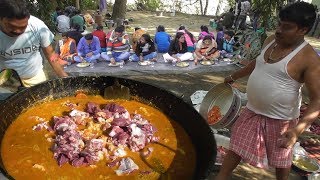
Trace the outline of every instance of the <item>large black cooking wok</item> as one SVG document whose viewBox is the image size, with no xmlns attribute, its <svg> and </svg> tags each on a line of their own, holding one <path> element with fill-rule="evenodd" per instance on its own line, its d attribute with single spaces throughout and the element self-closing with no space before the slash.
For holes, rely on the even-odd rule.
<svg viewBox="0 0 320 180">
<path fill-rule="evenodd" d="M 112 77 L 102 76 L 97 77 L 91 76 L 80 76 L 78 77 L 73 77 L 51 80 L 27 89 L 25 89 L 8 98 L 5 102 L 0 105 L 0 140 L 1 142 L 7 128 L 17 117 L 23 110 L 29 107 L 33 104 L 49 97 L 55 99 L 68 96 L 73 96 L 77 90 L 83 90 L 90 93 L 103 95 L 105 88 L 114 84 L 115 79 L 118 79 L 120 84 L 127 86 L 130 90 L 131 95 L 137 96 L 154 105 L 170 118 L 178 122 L 186 131 L 190 137 L 195 147 L 197 154 L 196 170 L 193 179 L 204 179 L 208 177 L 214 165 L 216 154 L 216 143 L 212 131 L 203 118 L 190 106 L 181 99 L 166 90 L 140 82 L 131 80 Z M 3 172 L 6 173 L 1 159 L 0 164 Z"/>
</svg>

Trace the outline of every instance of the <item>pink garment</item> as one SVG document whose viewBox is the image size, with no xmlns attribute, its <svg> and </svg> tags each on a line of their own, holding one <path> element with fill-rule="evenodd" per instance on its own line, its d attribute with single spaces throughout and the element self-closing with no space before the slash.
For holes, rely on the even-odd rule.
<svg viewBox="0 0 320 180">
<path fill-rule="evenodd" d="M 214 38 L 214 34 L 210 32 L 211 33 L 208 33 L 204 31 L 203 31 L 201 32 L 200 32 L 199 36 L 199 40 L 204 38 L 206 35 L 210 35 L 212 38 L 213 40 Z"/>
<path fill-rule="evenodd" d="M 185 39 L 188 47 L 193 46 L 194 46 L 194 44 L 191 38 L 185 31 L 186 30 L 180 30 L 176 32 L 183 32 L 184 34 Z"/>
</svg>

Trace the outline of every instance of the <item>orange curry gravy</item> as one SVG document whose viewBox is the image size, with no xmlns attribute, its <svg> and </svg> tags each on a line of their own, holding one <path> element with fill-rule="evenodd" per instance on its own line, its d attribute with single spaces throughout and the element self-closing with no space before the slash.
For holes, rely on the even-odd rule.
<svg viewBox="0 0 320 180">
<path fill-rule="evenodd" d="M 155 108 L 134 100 L 130 101 L 119 100 L 115 101 L 109 101 L 104 99 L 100 96 L 90 96 L 82 98 L 70 97 L 55 100 L 34 106 L 21 114 L 10 126 L 6 132 L 1 147 L 1 156 L 6 169 L 10 175 L 16 179 L 55 179 L 59 178 L 72 180 L 77 179 L 156 179 L 160 178 L 169 179 L 191 179 L 194 172 L 196 157 L 195 151 L 190 139 L 182 127 L 175 122 L 169 119 L 161 112 Z M 127 153 L 126 157 L 130 157 L 139 167 L 139 169 L 127 175 L 117 176 L 114 170 L 118 170 L 118 166 L 110 168 L 106 165 L 111 161 L 105 158 L 93 166 L 87 166 L 75 167 L 67 163 L 59 167 L 56 160 L 53 157 L 53 153 L 50 149 L 54 142 L 48 142 L 47 138 L 53 138 L 54 134 L 44 129 L 39 131 L 32 130 L 33 126 L 39 123 L 36 119 L 37 116 L 52 121 L 52 116 L 62 116 L 64 113 L 72 111 L 64 104 L 67 102 L 78 104 L 76 109 L 84 111 L 85 107 L 88 102 L 93 102 L 100 105 L 114 102 L 125 107 L 131 113 L 136 113 L 140 114 L 152 124 L 158 130 L 154 135 L 160 138 L 159 142 L 149 144 L 144 148 L 153 147 L 154 151 L 147 157 L 140 156 L 139 152 L 131 152 L 128 147 L 125 149 Z M 142 173 L 148 171 L 152 173 Z"/>
</svg>

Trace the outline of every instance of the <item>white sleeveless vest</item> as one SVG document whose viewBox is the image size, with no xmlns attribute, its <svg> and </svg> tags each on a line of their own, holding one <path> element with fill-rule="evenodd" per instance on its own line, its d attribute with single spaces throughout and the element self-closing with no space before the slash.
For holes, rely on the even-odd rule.
<svg viewBox="0 0 320 180">
<path fill-rule="evenodd" d="M 287 71 L 287 65 L 290 60 L 308 43 L 304 41 L 301 45 L 300 45 L 293 51 L 284 58 L 278 62 L 271 64 L 265 63 L 264 56 L 266 51 L 274 42 L 274 40 L 264 48 L 261 53 L 257 58 L 255 68 L 249 78 L 247 85 L 247 95 L 248 97 L 247 108 L 258 114 L 260 114 L 271 118 L 283 120 L 292 120 L 298 118 L 300 113 L 300 107 L 302 98 L 301 94 L 301 90 L 302 84 L 290 77 Z"/>
</svg>

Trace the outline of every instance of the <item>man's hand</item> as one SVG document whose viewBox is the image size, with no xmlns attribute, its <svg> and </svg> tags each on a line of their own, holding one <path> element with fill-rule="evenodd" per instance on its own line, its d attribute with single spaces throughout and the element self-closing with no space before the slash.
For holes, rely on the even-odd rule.
<svg viewBox="0 0 320 180">
<path fill-rule="evenodd" d="M 91 57 L 93 54 L 93 52 L 90 52 L 86 54 L 86 57 Z"/>
<path fill-rule="evenodd" d="M 181 62 L 181 59 L 180 58 L 176 58 L 177 62 Z"/>
<path fill-rule="evenodd" d="M 51 45 L 50 45 L 47 47 L 42 48 L 44 54 L 46 58 L 49 62 L 52 67 L 57 75 L 60 77 L 67 77 L 68 75 L 64 70 L 60 64 L 58 63 L 57 58 Z"/>
<path fill-rule="evenodd" d="M 298 133 L 294 130 L 296 129 L 290 129 L 288 130 L 281 135 L 283 136 L 279 139 L 278 140 L 279 147 L 285 148 L 289 148 L 288 149 L 293 147 L 296 142 L 298 138 Z"/>
<path fill-rule="evenodd" d="M 143 60 L 143 56 L 139 56 L 139 59 L 142 63 Z"/>
<path fill-rule="evenodd" d="M 111 64 L 116 64 L 116 62 L 114 58 L 111 58 L 110 60 Z"/>
<path fill-rule="evenodd" d="M 230 84 L 234 83 L 235 80 L 233 79 L 231 75 L 230 75 L 226 77 L 225 76 L 224 83 Z"/>
</svg>

